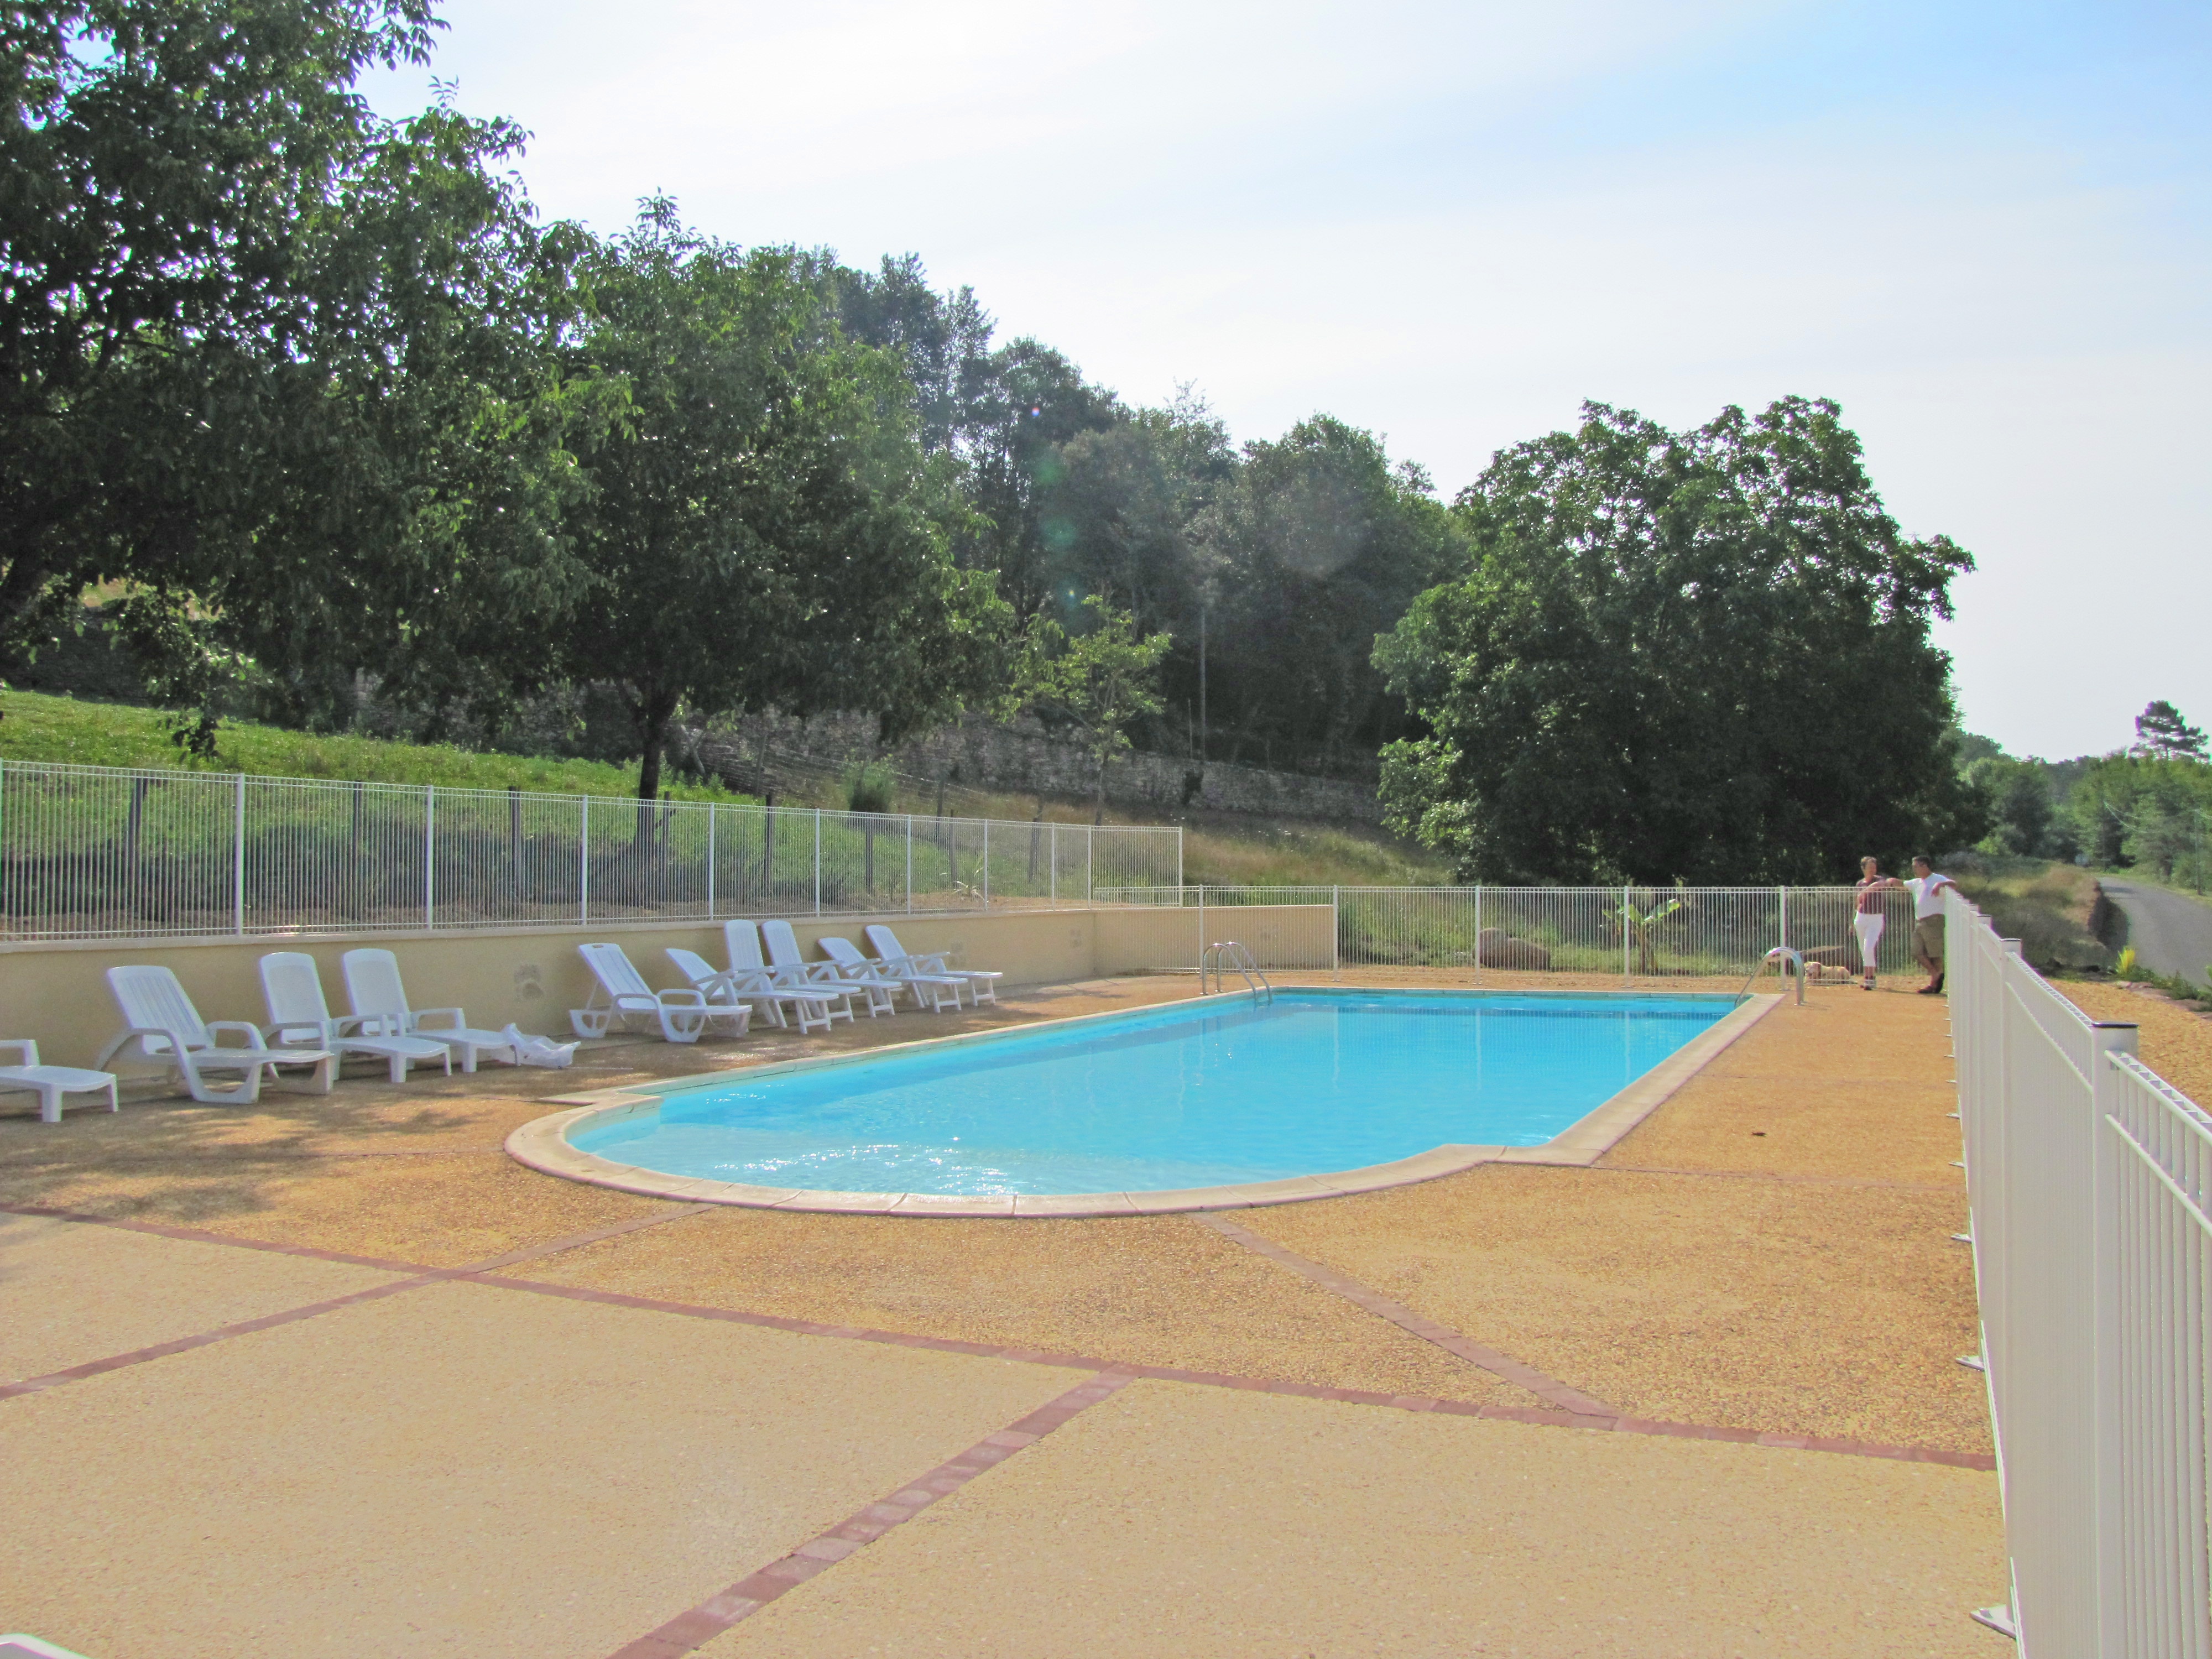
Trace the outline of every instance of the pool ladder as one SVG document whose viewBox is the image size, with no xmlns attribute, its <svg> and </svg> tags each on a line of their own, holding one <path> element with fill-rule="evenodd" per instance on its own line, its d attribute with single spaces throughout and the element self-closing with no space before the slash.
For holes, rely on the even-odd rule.
<svg viewBox="0 0 2212 1659">
<path fill-rule="evenodd" d="M 1241 942 L 1232 940 L 1214 943 L 1206 946 L 1201 956 L 1201 995 L 1206 994 L 1209 978 L 1215 992 L 1225 990 L 1225 972 L 1237 971 L 1252 992 L 1255 1004 L 1273 1005 L 1273 988 L 1250 951 Z"/>
</svg>

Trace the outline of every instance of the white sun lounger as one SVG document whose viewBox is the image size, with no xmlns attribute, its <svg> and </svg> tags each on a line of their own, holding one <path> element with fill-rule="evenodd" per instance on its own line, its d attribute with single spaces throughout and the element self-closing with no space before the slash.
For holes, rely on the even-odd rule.
<svg viewBox="0 0 2212 1659">
<path fill-rule="evenodd" d="M 57 1124 L 62 1118 L 64 1096 L 73 1093 L 106 1093 L 110 1112 L 119 1111 L 116 1075 L 107 1072 L 40 1064 L 35 1040 L 0 1040 L 0 1050 L 15 1049 L 21 1052 L 21 1064 L 0 1067 L 0 1091 L 33 1091 L 39 1097 L 40 1121 Z"/>
<path fill-rule="evenodd" d="M 362 1016 L 337 1018 L 329 1011 L 314 958 L 304 952 L 277 952 L 260 957 L 259 972 L 270 1023 L 264 1030 L 272 1043 L 313 1042 L 343 1055 L 362 1055 L 386 1061 L 391 1083 L 402 1084 L 410 1064 L 438 1063 L 448 1077 L 452 1069 L 452 1049 L 428 1038 L 395 1035 L 361 1036 Z"/>
<path fill-rule="evenodd" d="M 848 997 L 860 992 L 872 1018 L 884 1013 L 896 1013 L 894 1000 L 853 976 L 832 961 L 805 962 L 790 921 L 778 919 L 762 922 L 759 928 L 772 967 L 797 977 L 792 982 L 839 989 Z"/>
<path fill-rule="evenodd" d="M 797 947 L 787 922 L 781 926 L 794 962 L 782 965 L 771 964 L 763 958 L 761 929 L 753 921 L 739 919 L 725 922 L 726 943 L 733 972 L 758 969 L 768 974 L 775 986 L 823 999 L 828 1019 L 853 1021 L 855 1018 L 849 991 L 823 982 L 823 975 L 810 971 L 810 965 L 796 961 Z M 826 968 L 829 964 L 811 964 L 811 968 Z"/>
<path fill-rule="evenodd" d="M 711 1004 L 701 990 L 691 987 L 659 990 L 649 988 L 618 943 L 586 943 L 576 947 L 597 981 L 586 1007 L 569 1011 L 572 1023 L 580 1037 L 604 1037 L 615 1020 L 627 1027 L 639 1016 L 652 1016 L 667 1042 L 695 1043 L 714 1021 L 732 1024 L 735 1035 L 743 1035 L 750 1024 L 750 1006 L 735 1003 Z"/>
<path fill-rule="evenodd" d="M 1001 971 L 961 969 L 949 966 L 945 952 L 908 953 L 903 949 L 891 926 L 874 923 L 866 928 L 866 936 L 884 970 L 899 974 L 906 965 L 923 974 L 949 976 L 961 981 L 969 992 L 972 1003 L 997 1002 L 996 984 L 1004 976 Z"/>
<path fill-rule="evenodd" d="M 765 969 L 717 970 L 700 954 L 678 947 L 667 947 L 665 952 L 672 964 L 711 1006 L 741 1005 L 759 1014 L 766 1024 L 788 1030 L 783 1010 L 784 1004 L 792 1007 L 802 1033 L 816 1027 L 828 1030 L 831 1021 L 825 1000 L 776 986 Z"/>
<path fill-rule="evenodd" d="M 125 1023 L 125 1030 L 106 1046 L 95 1063 L 101 1066 L 134 1041 L 143 1058 L 167 1060 L 179 1073 L 192 1098 L 206 1103 L 255 1103 L 265 1076 L 271 1084 L 280 1081 L 279 1065 L 312 1066 L 312 1091 L 327 1094 L 333 1087 L 337 1055 L 320 1048 L 279 1048 L 268 1046 L 259 1028 L 241 1021 L 204 1022 L 173 971 L 166 967 L 132 965 L 110 968 L 105 975 Z M 246 1041 L 230 1047 L 217 1046 L 221 1032 L 241 1033 Z M 236 1082 L 221 1086 L 209 1080 L 210 1076 L 235 1075 Z"/>
<path fill-rule="evenodd" d="M 836 943 L 851 953 L 851 963 L 910 992 L 917 1006 L 936 1012 L 961 1007 L 961 993 L 967 981 L 949 973 L 929 971 L 904 958 L 872 961 L 847 941 L 838 939 Z M 831 949 L 833 941 L 826 939 L 822 941 L 825 951 L 843 964 L 847 961 L 842 953 Z"/>
<path fill-rule="evenodd" d="M 353 1013 L 362 1023 L 359 1029 L 363 1034 L 419 1036 L 444 1044 L 459 1057 L 464 1073 L 474 1073 L 480 1056 L 514 1065 L 520 1062 L 514 1044 L 503 1032 L 466 1027 L 463 1010 L 454 1006 L 412 1011 L 407 1001 L 396 957 L 389 950 L 365 947 L 346 951 L 340 961 Z"/>
<path fill-rule="evenodd" d="M 917 1005 L 930 1006 L 927 991 L 882 973 L 849 940 L 840 937 L 824 937 L 817 942 L 831 963 L 842 974 L 844 982 L 863 991 L 870 1000 L 872 1010 L 895 1013 L 898 992 L 902 988 L 914 989 Z M 951 1006 L 957 1007 L 957 988 L 933 988 L 949 995 Z"/>
</svg>

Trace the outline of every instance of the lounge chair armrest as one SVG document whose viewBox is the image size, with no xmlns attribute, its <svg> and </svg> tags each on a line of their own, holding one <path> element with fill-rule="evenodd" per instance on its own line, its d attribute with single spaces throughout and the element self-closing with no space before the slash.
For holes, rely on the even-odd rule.
<svg viewBox="0 0 2212 1659">
<path fill-rule="evenodd" d="M 0 1039 L 0 1050 L 15 1050 L 19 1056 L 19 1063 L 27 1066 L 38 1065 L 37 1047 L 34 1040 Z"/>
<path fill-rule="evenodd" d="M 222 1034 L 227 1031 L 244 1034 L 248 1041 L 237 1046 L 248 1048 L 264 1048 L 268 1047 L 261 1029 L 248 1022 L 238 1021 L 212 1021 L 204 1023 L 215 1047 L 222 1048 Z"/>
<path fill-rule="evenodd" d="M 162 1038 L 170 1044 L 170 1056 L 166 1056 L 144 1053 L 142 1047 L 142 1056 L 150 1060 L 173 1059 L 180 1063 L 188 1048 L 178 1032 L 166 1028 L 129 1027 L 121 1031 L 103 1048 L 95 1061 L 95 1068 L 104 1068 L 110 1059 L 132 1040 L 150 1037 Z"/>
<path fill-rule="evenodd" d="M 329 1035 L 333 1039 L 352 1036 L 365 1035 L 367 1027 L 376 1017 L 362 1015 L 350 1015 L 334 1018 L 330 1024 Z"/>
<path fill-rule="evenodd" d="M 701 991 L 692 987 L 655 991 L 653 994 L 662 1005 L 687 1007 L 702 1007 L 706 1006 L 706 999 Z"/>
</svg>

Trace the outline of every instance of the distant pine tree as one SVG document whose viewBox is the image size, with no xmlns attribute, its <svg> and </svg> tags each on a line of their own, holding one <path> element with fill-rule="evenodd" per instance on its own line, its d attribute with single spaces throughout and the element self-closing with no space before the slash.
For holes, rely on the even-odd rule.
<svg viewBox="0 0 2212 1659">
<path fill-rule="evenodd" d="M 2149 759 L 2207 759 L 2207 738 L 2204 730 L 2189 725 L 2177 708 L 2168 701 L 2154 700 L 2136 720 L 2136 740 L 2130 751 Z"/>
</svg>

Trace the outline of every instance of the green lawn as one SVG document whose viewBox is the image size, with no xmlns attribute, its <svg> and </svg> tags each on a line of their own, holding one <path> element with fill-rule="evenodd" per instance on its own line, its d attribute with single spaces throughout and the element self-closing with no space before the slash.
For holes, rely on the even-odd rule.
<svg viewBox="0 0 2212 1659">
<path fill-rule="evenodd" d="M 635 794 L 636 769 L 599 763 L 473 752 L 455 747 L 389 742 L 356 735 L 318 735 L 244 722 L 225 722 L 217 733 L 218 757 L 212 763 L 194 763 L 170 741 L 163 711 L 10 690 L 0 698 L 0 761 L 30 761 L 120 767 L 243 772 L 257 775 L 311 778 L 622 797 Z M 678 799 L 750 800 L 722 789 L 670 783 L 665 793 Z"/>
</svg>

